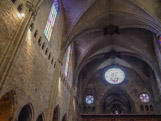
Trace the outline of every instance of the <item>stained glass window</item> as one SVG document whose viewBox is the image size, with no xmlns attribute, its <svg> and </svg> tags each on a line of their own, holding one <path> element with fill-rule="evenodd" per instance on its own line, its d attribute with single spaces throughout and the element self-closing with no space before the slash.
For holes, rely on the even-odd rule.
<svg viewBox="0 0 161 121">
<path fill-rule="evenodd" d="M 68 77 L 68 75 L 70 68 L 71 64 L 72 50 L 72 45 L 71 45 L 68 47 L 66 61 L 65 72 L 65 76 Z"/>
<path fill-rule="evenodd" d="M 52 5 L 52 6 L 48 19 L 44 32 L 45 36 L 48 41 L 50 41 L 51 36 L 54 25 L 58 11 L 58 1 L 56 0 L 54 0 L 53 4 Z"/>
<path fill-rule="evenodd" d="M 92 104 L 94 101 L 94 97 L 91 95 L 87 95 L 89 96 L 86 96 L 85 100 L 87 104 Z"/>
<path fill-rule="evenodd" d="M 119 113 L 119 111 L 117 110 L 115 110 L 115 114 L 118 115 Z"/>
<path fill-rule="evenodd" d="M 148 94 L 144 93 L 142 93 L 141 95 L 140 93 L 140 98 L 141 102 L 142 102 L 146 103 L 150 101 L 150 98 Z"/>
<path fill-rule="evenodd" d="M 160 47 L 161 45 L 161 36 L 158 36 L 158 40 Z"/>
<path fill-rule="evenodd" d="M 111 84 L 118 84 L 122 82 L 124 80 L 125 76 L 124 72 L 119 68 L 112 68 L 108 69 L 105 73 L 105 77 L 106 81 L 110 83 Z"/>
</svg>

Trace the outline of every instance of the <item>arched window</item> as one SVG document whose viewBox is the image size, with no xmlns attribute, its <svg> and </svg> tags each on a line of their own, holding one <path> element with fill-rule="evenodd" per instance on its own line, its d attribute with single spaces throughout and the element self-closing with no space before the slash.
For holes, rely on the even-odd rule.
<svg viewBox="0 0 161 121">
<path fill-rule="evenodd" d="M 66 62 L 65 69 L 65 76 L 68 77 L 68 75 L 70 68 L 71 64 L 72 50 L 72 45 L 70 45 L 67 50 Z"/>
<path fill-rule="evenodd" d="M 12 92 L 10 92 L 6 94 L 0 99 L 0 121 L 8 121 L 12 120 L 12 118 L 14 107 L 13 102 L 14 104 L 14 96 L 13 98 L 14 93 Z"/>
<path fill-rule="evenodd" d="M 37 119 L 36 121 L 43 121 L 43 114 L 40 114 Z"/>
<path fill-rule="evenodd" d="M 153 111 L 153 107 L 154 106 L 150 105 L 150 110 Z"/>
<path fill-rule="evenodd" d="M 144 111 L 144 106 L 142 105 L 140 105 L 140 110 L 143 111 Z"/>
<path fill-rule="evenodd" d="M 51 36 L 54 25 L 58 12 L 58 9 L 59 5 L 58 7 L 58 2 L 59 1 L 55 0 L 54 1 L 52 5 L 50 13 L 48 19 L 44 32 L 45 36 L 48 41 L 50 41 Z"/>
<path fill-rule="evenodd" d="M 14 2 L 15 4 L 16 0 L 11 0 L 13 4 Z"/>
<path fill-rule="evenodd" d="M 161 47 L 161 36 L 158 36 L 159 47 Z"/>
<path fill-rule="evenodd" d="M 67 121 L 67 114 L 65 114 L 62 119 L 62 121 Z"/>
<path fill-rule="evenodd" d="M 32 119 L 32 111 L 30 105 L 26 105 L 21 109 L 18 119 L 18 121 L 31 121 Z"/>
<path fill-rule="evenodd" d="M 149 107 L 150 106 L 146 105 L 145 106 L 146 111 L 149 111 Z"/>
<path fill-rule="evenodd" d="M 53 116 L 53 120 L 51 121 L 59 121 L 59 117 L 60 113 L 59 105 L 58 104 L 54 110 Z"/>
</svg>

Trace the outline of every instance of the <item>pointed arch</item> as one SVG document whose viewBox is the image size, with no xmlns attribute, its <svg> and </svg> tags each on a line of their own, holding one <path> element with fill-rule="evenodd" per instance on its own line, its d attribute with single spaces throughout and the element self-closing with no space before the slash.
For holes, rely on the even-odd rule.
<svg viewBox="0 0 161 121">
<path fill-rule="evenodd" d="M 65 113 L 62 119 L 62 121 L 67 121 L 67 114 Z"/>
<path fill-rule="evenodd" d="M 44 121 L 44 114 L 42 113 L 40 114 L 38 115 L 40 116 L 38 116 L 36 121 Z"/>
<path fill-rule="evenodd" d="M 57 0 L 54 0 L 52 5 L 48 19 L 44 32 L 45 36 L 48 41 L 49 43 L 50 41 L 50 37 L 51 39 L 52 32 L 55 22 L 58 12 L 59 8 L 59 5 Z"/>
<path fill-rule="evenodd" d="M 21 110 L 18 117 L 18 121 L 31 121 L 33 116 L 33 110 L 31 109 L 33 109 L 31 104 L 28 104 L 24 106 Z"/>
<path fill-rule="evenodd" d="M 60 109 L 59 105 L 57 105 L 54 110 L 53 115 L 53 120 L 51 121 L 59 121 L 60 117 Z"/>
<path fill-rule="evenodd" d="M 0 98 L 0 121 L 7 121 L 11 120 L 14 112 L 15 97 L 15 92 L 13 91 L 11 91 L 7 93 Z"/>
</svg>

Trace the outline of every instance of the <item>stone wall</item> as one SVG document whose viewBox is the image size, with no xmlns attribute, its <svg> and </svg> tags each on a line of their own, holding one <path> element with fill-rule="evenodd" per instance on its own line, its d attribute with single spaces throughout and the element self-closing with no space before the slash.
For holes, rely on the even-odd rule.
<svg viewBox="0 0 161 121">
<path fill-rule="evenodd" d="M 126 103 L 126 99 L 122 99 L 121 95 L 126 97 L 131 104 L 131 111 L 133 111 L 129 114 L 151 114 L 155 112 L 155 113 L 157 112 L 155 109 L 156 106 L 154 102 L 155 102 L 155 99 L 153 94 L 152 89 L 148 88 L 150 77 L 148 81 L 146 80 L 142 80 L 142 79 L 138 74 L 133 71 L 129 69 L 122 68 L 124 71 L 126 76 L 123 82 L 119 84 L 115 85 L 110 84 L 105 80 L 104 75 L 105 69 L 101 71 L 97 71 L 90 79 L 85 90 L 84 89 L 84 94 L 82 97 L 82 104 L 85 106 L 81 108 L 83 113 L 99 114 L 104 113 L 103 110 L 103 104 L 107 97 L 108 96 L 113 94 L 119 96 L 114 100 L 117 100 L 117 98 L 121 100 L 123 100 L 124 103 Z M 149 94 L 150 98 L 150 100 L 148 103 L 144 103 L 140 101 L 139 97 L 141 93 L 145 93 Z M 86 104 L 85 99 L 87 95 L 93 95 L 95 99 L 93 104 L 89 105 L 90 104 Z M 153 110 L 150 110 L 150 107 L 148 111 L 144 108 L 144 111 L 141 110 L 140 107 L 142 104 L 145 108 L 145 104 L 146 105 L 150 106 L 151 104 L 153 106 Z M 92 107 L 95 107 L 95 110 L 92 111 Z M 126 92 L 127 92 L 127 94 L 123 93 Z M 90 108 L 90 109 L 87 108 L 91 107 Z M 109 113 L 112 114 L 112 113 L 113 112 Z"/>
<path fill-rule="evenodd" d="M 0 27 L 0 35 L 1 33 L 0 40 L 0 62 L 2 62 L 3 56 L 6 56 L 4 55 L 7 50 L 7 49 L 13 40 L 16 33 L 19 27 L 19 26 L 21 23 L 22 18 L 19 18 L 18 14 L 19 14 L 16 8 L 17 6 L 14 5 L 11 1 L 12 0 L 1 0 L 0 3 L 0 22 L 1 20 Z"/>
<path fill-rule="evenodd" d="M 0 94 L 0 97 L 11 90 L 15 91 L 16 102 L 15 102 L 15 108 L 13 118 L 17 120 L 19 114 L 24 105 L 28 104 L 32 105 L 33 109 L 33 120 L 36 120 L 39 114 L 43 113 L 46 120 L 47 118 L 47 114 L 51 92 L 55 87 L 54 82 L 55 84 L 54 75 L 55 71 L 56 63 L 59 57 L 59 53 L 62 39 L 63 25 L 63 11 L 61 10 L 57 17 L 50 42 L 48 42 L 44 35 L 44 31 L 53 0 L 47 1 L 46 0 L 41 2 L 40 6 L 37 6 L 37 11 L 36 16 L 33 16 L 25 31 L 25 33 L 21 41 L 22 41 L 19 47 L 13 60 L 4 82 L 2 86 L 2 90 Z M 8 46 L 9 42 L 12 41 L 14 35 L 17 30 L 18 32 L 18 27 L 21 27 L 20 20 L 16 15 L 17 10 L 16 5 L 21 1 L 16 1 L 15 5 L 10 0 L 4 0 L 0 2 L 0 9 L 2 9 L 1 17 L 0 18 L 2 22 L 1 27 L 2 36 L 0 38 L 2 44 L 0 44 L 1 47 L 0 50 L 5 50 Z M 55 105 L 59 103 L 61 110 L 60 120 L 64 115 L 64 114 L 68 112 L 69 105 L 70 99 L 70 91 L 63 83 L 59 83 L 58 88 L 58 95 L 54 95 L 56 100 L 57 100 Z M 2 61 L 2 57 L 5 51 L 1 51 L 0 58 Z M 29 26 L 33 23 L 34 25 L 31 31 Z M 37 36 L 34 35 L 37 30 Z M 61 4 L 60 5 L 60 9 L 62 9 Z M 5 6 L 6 3 L 9 6 Z M 43 47 L 44 42 L 45 46 Z"/>
</svg>

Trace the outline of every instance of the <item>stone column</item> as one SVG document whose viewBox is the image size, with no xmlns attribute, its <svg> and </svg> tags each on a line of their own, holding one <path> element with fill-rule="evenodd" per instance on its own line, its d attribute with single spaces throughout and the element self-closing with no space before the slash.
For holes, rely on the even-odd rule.
<svg viewBox="0 0 161 121">
<path fill-rule="evenodd" d="M 52 88 L 49 100 L 49 103 L 48 108 L 46 121 L 52 121 L 53 117 L 53 113 L 56 101 L 58 90 L 58 83 L 60 75 L 62 65 L 62 61 L 64 53 L 64 50 L 62 46 L 62 41 L 60 45 L 61 47 L 59 49 L 58 53 L 59 57 L 57 61 L 56 62 L 56 66 L 54 72 L 55 72 L 53 76 L 53 88 Z"/>
<path fill-rule="evenodd" d="M 153 41 L 156 55 L 159 66 L 159 70 L 161 70 L 161 46 L 159 49 L 159 44 L 157 36 L 154 34 L 153 35 Z"/>
<path fill-rule="evenodd" d="M 158 65 L 158 69 L 159 73 L 157 77 L 157 75 L 154 76 L 156 76 L 156 80 L 154 81 L 157 81 L 157 85 L 159 89 L 159 93 L 160 97 L 159 95 L 158 97 L 157 101 L 158 99 L 157 103 L 160 99 L 161 100 L 161 80 L 160 82 L 161 78 L 161 75 L 160 77 L 161 71 L 161 50 L 160 46 L 158 42 L 158 39 L 156 35 L 157 34 L 153 34 L 153 40 L 155 51 L 155 52 L 157 59 Z"/>
<path fill-rule="evenodd" d="M 68 121 L 72 121 L 73 115 L 73 109 L 74 109 L 73 105 L 74 93 L 74 89 L 72 85 L 71 91 L 70 102 L 68 112 Z"/>
</svg>

